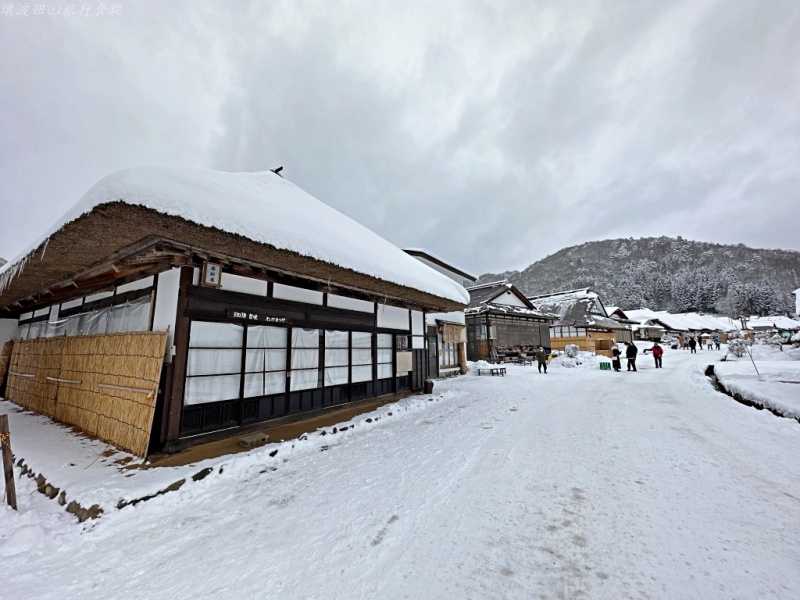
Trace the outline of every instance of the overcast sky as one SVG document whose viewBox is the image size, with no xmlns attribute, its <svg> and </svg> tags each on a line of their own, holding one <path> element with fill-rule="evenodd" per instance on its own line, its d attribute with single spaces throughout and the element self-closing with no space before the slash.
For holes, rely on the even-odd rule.
<svg viewBox="0 0 800 600">
<path fill-rule="evenodd" d="M 566 246 L 597 239 L 667 235 L 703 241 L 800 250 L 800 1 L 668 1 L 346 2 L 171 2 L 130 0 L 106 5 L 57 2 L 4 3 L 0 24 L 0 257 L 12 260 L 40 236 L 97 181 L 114 171 L 135 166 L 166 165 L 253 172 L 282 166 L 287 179 L 401 247 L 424 248 L 472 274 L 519 269 Z M 114 6 L 119 14 L 96 14 Z"/>
</svg>

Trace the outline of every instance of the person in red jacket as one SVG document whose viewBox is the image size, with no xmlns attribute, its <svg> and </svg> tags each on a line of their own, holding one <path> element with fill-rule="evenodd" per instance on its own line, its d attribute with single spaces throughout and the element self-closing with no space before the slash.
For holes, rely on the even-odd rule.
<svg viewBox="0 0 800 600">
<path fill-rule="evenodd" d="M 653 347 L 649 350 L 652 352 L 655 362 L 655 368 L 663 368 L 662 365 L 663 348 L 657 343 L 659 342 L 654 342 Z"/>
</svg>

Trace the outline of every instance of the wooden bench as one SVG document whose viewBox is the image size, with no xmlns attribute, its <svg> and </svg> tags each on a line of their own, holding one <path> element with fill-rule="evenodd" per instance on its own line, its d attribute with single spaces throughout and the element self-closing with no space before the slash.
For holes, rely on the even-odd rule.
<svg viewBox="0 0 800 600">
<path fill-rule="evenodd" d="M 506 367 L 490 367 L 486 368 L 478 368 L 478 375 L 505 376 L 506 374 Z"/>
</svg>

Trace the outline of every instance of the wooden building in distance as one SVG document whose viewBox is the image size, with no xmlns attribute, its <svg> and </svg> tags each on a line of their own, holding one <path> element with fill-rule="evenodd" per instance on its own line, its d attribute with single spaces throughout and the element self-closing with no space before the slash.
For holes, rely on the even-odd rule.
<svg viewBox="0 0 800 600">
<path fill-rule="evenodd" d="M 464 309 L 447 313 L 426 313 L 426 327 L 428 358 L 428 376 L 432 379 L 467 373 L 467 353 L 466 349 L 467 339 Z M 477 277 L 458 268 L 425 250 L 408 248 L 403 250 L 429 267 L 445 275 L 466 288 L 476 281 Z"/>
<path fill-rule="evenodd" d="M 562 350 L 569 344 L 578 345 L 580 349 L 611 357 L 611 349 L 614 343 L 633 340 L 631 328 L 608 316 L 599 295 L 585 288 L 555 293 L 528 297 L 539 309 L 557 315 L 557 319 L 551 324 L 550 333 L 553 348 Z"/>
<path fill-rule="evenodd" d="M 504 281 L 500 281 L 466 288 L 470 296 L 470 302 L 466 309 L 467 343 L 467 356 L 470 361 L 484 360 L 493 361 L 502 361 L 532 354 L 539 345 L 551 350 L 550 324 L 555 320 L 556 316 L 537 309 L 514 285 Z"/>
<path fill-rule="evenodd" d="M 200 441 L 234 435 L 273 420 L 295 418 L 342 404 L 422 388 L 426 377 L 425 314 L 462 310 L 470 297 L 460 284 L 426 266 L 366 228 L 297 188 L 275 172 L 231 173 L 184 169 L 155 168 L 120 171 L 97 183 L 31 252 L 0 268 L 0 316 L 18 321 L 5 398 L 79 428 L 139 455 L 161 450 L 174 451 Z"/>
</svg>

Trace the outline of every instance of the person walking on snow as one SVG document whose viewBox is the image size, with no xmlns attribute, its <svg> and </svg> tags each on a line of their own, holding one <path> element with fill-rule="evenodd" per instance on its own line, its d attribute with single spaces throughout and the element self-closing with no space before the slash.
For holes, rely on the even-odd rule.
<svg viewBox="0 0 800 600">
<path fill-rule="evenodd" d="M 694 337 L 690 337 L 688 342 L 691 354 L 692 353 L 696 353 L 696 347 L 697 343 Z"/>
<path fill-rule="evenodd" d="M 627 364 L 627 370 L 636 372 L 637 370 L 635 362 L 638 351 L 638 349 L 633 342 L 625 342 L 627 346 L 626 352 Z"/>
<path fill-rule="evenodd" d="M 663 349 L 658 342 L 654 342 L 653 347 L 649 350 L 652 352 L 655 362 L 655 368 L 662 368 L 662 363 Z"/>
<path fill-rule="evenodd" d="M 537 365 L 539 373 L 542 373 L 542 369 L 544 369 L 544 373 L 547 374 L 547 353 L 541 345 L 540 345 L 535 353 L 535 357 L 537 361 Z"/>
<path fill-rule="evenodd" d="M 719 336 L 715 334 L 713 337 L 713 341 L 716 350 L 720 350 L 720 340 Z"/>
</svg>

